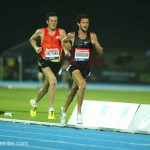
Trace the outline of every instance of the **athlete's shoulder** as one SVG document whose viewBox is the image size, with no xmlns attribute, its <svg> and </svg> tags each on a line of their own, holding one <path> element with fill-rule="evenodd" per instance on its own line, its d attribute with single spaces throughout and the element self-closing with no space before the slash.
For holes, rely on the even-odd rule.
<svg viewBox="0 0 150 150">
<path fill-rule="evenodd" d="M 95 35 L 97 33 L 92 32 L 88 32 L 91 34 L 89 35 Z"/>
<path fill-rule="evenodd" d="M 44 32 L 44 28 L 41 28 L 36 30 L 35 34 L 40 35 Z"/>
<path fill-rule="evenodd" d="M 44 32 L 44 30 L 48 29 L 46 28 L 41 28 L 36 31 L 40 32 Z"/>
<path fill-rule="evenodd" d="M 92 32 L 90 32 L 90 37 L 96 37 L 97 36 L 96 33 Z"/>
</svg>

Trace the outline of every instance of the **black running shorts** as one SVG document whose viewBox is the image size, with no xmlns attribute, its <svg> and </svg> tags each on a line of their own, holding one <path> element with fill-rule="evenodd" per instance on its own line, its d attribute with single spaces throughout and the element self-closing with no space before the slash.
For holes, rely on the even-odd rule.
<svg viewBox="0 0 150 150">
<path fill-rule="evenodd" d="M 71 76 L 72 76 L 72 72 L 76 70 L 80 70 L 81 73 L 84 79 L 86 79 L 89 75 L 90 77 L 91 71 L 92 70 L 84 71 L 72 65 L 70 65 L 66 70 L 70 72 Z"/>
<path fill-rule="evenodd" d="M 38 68 L 40 72 L 42 72 L 42 68 L 49 67 L 50 67 L 53 72 L 55 75 L 59 75 L 61 71 L 61 62 L 51 62 L 46 60 L 42 58 L 40 58 L 38 62 Z"/>
</svg>

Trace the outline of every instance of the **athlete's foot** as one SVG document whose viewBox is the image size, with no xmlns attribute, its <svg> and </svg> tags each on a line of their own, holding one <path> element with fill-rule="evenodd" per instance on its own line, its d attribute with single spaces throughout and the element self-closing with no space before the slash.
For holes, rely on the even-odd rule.
<svg viewBox="0 0 150 150">
<path fill-rule="evenodd" d="M 64 125 L 66 121 L 66 114 L 67 113 L 63 112 L 63 107 L 60 108 L 61 114 L 61 116 L 60 121 L 62 125 Z"/>
<path fill-rule="evenodd" d="M 31 117 L 35 117 L 36 115 L 37 105 L 34 99 L 31 99 L 30 102 L 30 104 L 32 108 L 31 107 L 30 113 Z"/>
<path fill-rule="evenodd" d="M 82 118 L 82 114 L 77 114 L 77 124 L 83 124 Z"/>
<path fill-rule="evenodd" d="M 49 108 L 48 119 L 55 119 L 54 110 L 54 108 L 52 107 Z"/>
</svg>

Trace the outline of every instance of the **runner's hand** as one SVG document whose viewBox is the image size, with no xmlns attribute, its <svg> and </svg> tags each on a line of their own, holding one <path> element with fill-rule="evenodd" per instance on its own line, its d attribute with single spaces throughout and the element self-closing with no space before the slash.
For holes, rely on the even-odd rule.
<svg viewBox="0 0 150 150">
<path fill-rule="evenodd" d="M 42 49 L 41 47 L 37 47 L 36 49 L 36 53 L 40 54 L 39 53 L 43 50 Z"/>
</svg>

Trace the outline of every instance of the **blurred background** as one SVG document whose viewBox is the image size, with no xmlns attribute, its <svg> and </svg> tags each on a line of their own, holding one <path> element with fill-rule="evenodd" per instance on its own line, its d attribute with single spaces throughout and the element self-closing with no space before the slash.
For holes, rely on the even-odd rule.
<svg viewBox="0 0 150 150">
<path fill-rule="evenodd" d="M 76 19 L 77 15 L 81 13 L 87 13 L 90 17 L 90 26 L 89 31 L 95 32 L 97 34 L 99 41 L 104 49 L 104 55 L 101 57 L 94 53 L 93 69 L 91 77 L 87 80 L 89 82 L 129 83 L 150 84 L 150 14 L 150 0 L 144 0 L 140 1 L 134 0 L 28 0 L 24 1 L 18 0 L 1 0 L 0 3 L 0 45 L 0 80 L 3 81 L 13 80 L 18 81 L 38 81 L 37 61 L 39 57 L 29 43 L 29 39 L 34 32 L 39 28 L 47 27 L 46 20 L 46 15 L 49 11 L 53 11 L 57 13 L 59 17 L 59 22 L 58 27 L 65 29 L 67 33 L 77 30 Z M 66 73 L 64 72 L 63 76 L 59 78 L 59 81 L 65 82 L 70 79 Z M 68 64 L 68 60 L 63 59 L 65 69 Z"/>
</svg>

